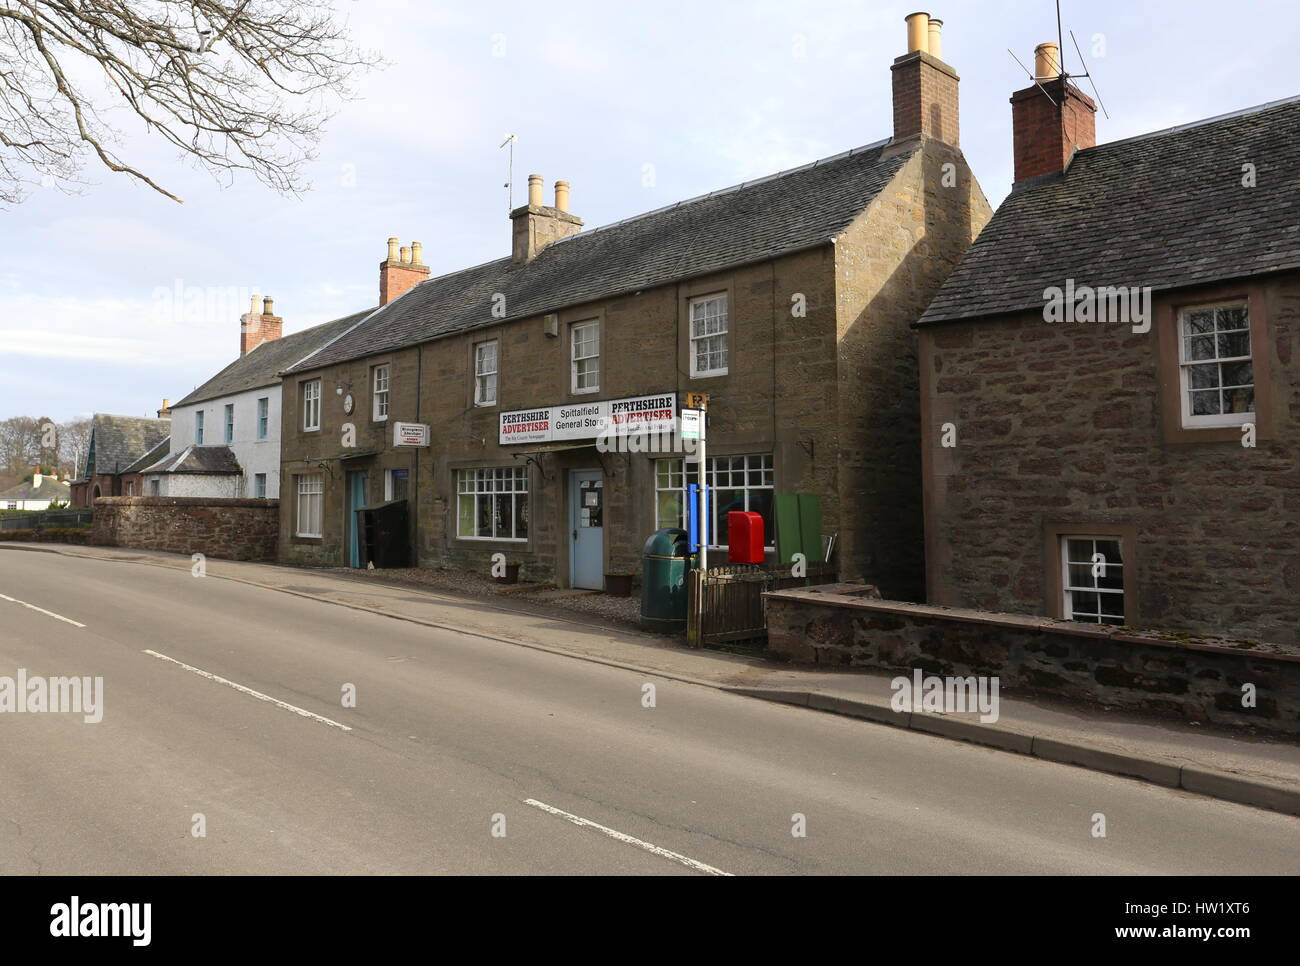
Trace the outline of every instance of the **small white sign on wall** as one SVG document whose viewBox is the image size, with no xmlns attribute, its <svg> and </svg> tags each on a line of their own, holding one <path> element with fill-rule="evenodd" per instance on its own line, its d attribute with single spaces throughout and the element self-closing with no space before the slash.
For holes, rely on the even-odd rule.
<svg viewBox="0 0 1300 966">
<path fill-rule="evenodd" d="M 431 430 L 429 424 L 425 424 L 406 422 L 394 422 L 393 427 L 394 434 L 392 443 L 396 447 L 426 447 L 430 445 Z"/>
</svg>

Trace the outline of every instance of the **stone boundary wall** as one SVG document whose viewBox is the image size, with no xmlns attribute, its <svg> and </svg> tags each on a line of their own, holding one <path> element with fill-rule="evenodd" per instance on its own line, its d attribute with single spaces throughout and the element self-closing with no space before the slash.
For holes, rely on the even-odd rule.
<svg viewBox="0 0 1300 966">
<path fill-rule="evenodd" d="M 92 544 L 188 554 L 199 553 L 215 558 L 251 561 L 270 561 L 276 559 L 279 522 L 279 500 L 163 497 L 102 497 L 94 501 Z"/>
<path fill-rule="evenodd" d="M 997 676 L 1008 694 L 1040 694 L 1221 725 L 1300 735 L 1300 648 L 1059 621 L 1045 618 L 870 599 L 872 589 L 849 583 L 766 593 L 769 647 L 774 654 L 791 661 L 909 672 L 915 667 L 932 674 Z M 1255 708 L 1242 707 L 1243 684 L 1255 685 Z"/>
</svg>

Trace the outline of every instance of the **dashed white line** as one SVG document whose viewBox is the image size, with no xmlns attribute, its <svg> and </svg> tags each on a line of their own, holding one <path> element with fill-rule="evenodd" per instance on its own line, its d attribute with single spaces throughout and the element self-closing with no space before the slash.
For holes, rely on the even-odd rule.
<svg viewBox="0 0 1300 966">
<path fill-rule="evenodd" d="M 701 873 L 719 876 L 732 876 L 732 874 L 672 851 L 644 841 L 534 799 L 527 799 L 524 803 L 562 818 L 576 825 L 597 830 L 616 840 L 638 847 L 648 852 L 677 862 Z"/>
<path fill-rule="evenodd" d="M 209 672 L 146 648 L 143 652 L 154 657 L 177 665 L 182 668 L 206 678 L 230 687 L 238 691 L 297 714 L 345 731 L 352 731 L 351 727 L 317 714 L 290 704 Z"/>
<path fill-rule="evenodd" d="M 34 605 L 2 594 L 0 594 L 0 599 L 15 603 L 77 627 L 83 629 L 86 625 L 71 619 Z"/>
</svg>

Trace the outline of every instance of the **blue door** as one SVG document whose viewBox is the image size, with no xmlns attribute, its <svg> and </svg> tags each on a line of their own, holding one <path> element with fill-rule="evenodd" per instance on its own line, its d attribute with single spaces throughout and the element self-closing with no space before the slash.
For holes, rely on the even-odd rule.
<svg viewBox="0 0 1300 966">
<path fill-rule="evenodd" d="M 575 470 L 570 472 L 571 587 L 604 590 L 603 553 L 603 473 L 599 470 Z"/>
<path fill-rule="evenodd" d="M 359 515 L 357 511 L 366 505 L 366 473 L 362 471 L 349 471 L 348 476 L 348 531 L 349 567 L 362 567 L 366 563 L 361 558 Z"/>
</svg>

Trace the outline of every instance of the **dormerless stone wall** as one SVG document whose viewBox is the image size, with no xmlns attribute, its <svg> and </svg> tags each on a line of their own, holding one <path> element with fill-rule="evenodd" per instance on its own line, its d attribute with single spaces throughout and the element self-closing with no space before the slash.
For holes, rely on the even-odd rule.
<svg viewBox="0 0 1300 966">
<path fill-rule="evenodd" d="M 151 497 L 105 497 L 94 502 L 92 542 L 101 545 L 153 550 L 186 554 L 199 553 L 216 558 L 255 561 L 275 560 L 279 522 L 279 500 Z"/>
<path fill-rule="evenodd" d="M 1001 689 L 1010 694 L 1042 694 L 1230 726 L 1247 726 L 1280 733 L 1300 734 L 1300 648 L 1263 645 L 1243 646 L 1242 642 L 1123 631 L 1117 628 L 1033 617 L 922 605 L 867 598 L 861 585 L 838 584 L 766 594 L 770 651 L 791 661 L 904 671 L 919 668 L 930 674 L 998 676 Z M 1255 707 L 1243 706 L 1243 685 L 1254 685 Z"/>
</svg>

